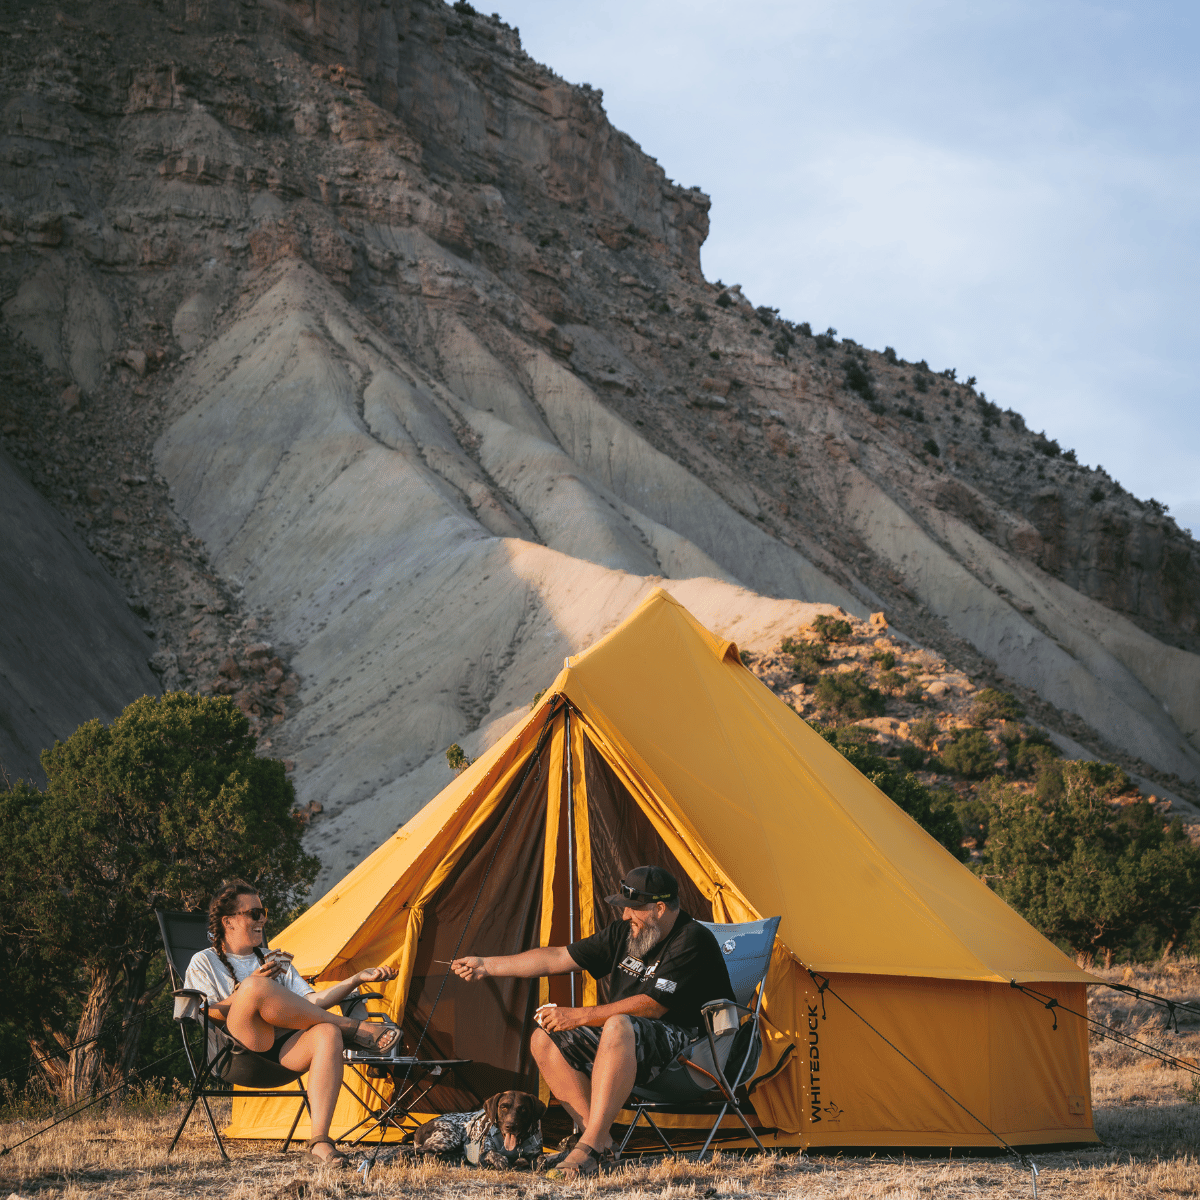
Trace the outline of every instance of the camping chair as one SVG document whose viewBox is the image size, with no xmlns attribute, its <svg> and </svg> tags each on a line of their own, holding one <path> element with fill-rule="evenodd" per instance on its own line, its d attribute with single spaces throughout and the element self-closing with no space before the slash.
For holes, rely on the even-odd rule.
<svg viewBox="0 0 1200 1200">
<path fill-rule="evenodd" d="M 201 1103 L 222 1157 L 229 1160 L 207 1100 L 211 1097 L 230 1097 L 236 1084 L 238 1097 L 296 1097 L 299 1101 L 296 1114 L 281 1150 L 286 1153 L 308 1101 L 307 1092 L 299 1081 L 302 1075 L 255 1053 L 229 1034 L 222 1022 L 210 1021 L 206 994 L 183 986 L 187 967 L 194 954 L 209 947 L 207 914 L 156 911 L 175 1000 L 175 1016 L 192 1076 L 188 1104 L 167 1153 L 173 1151 L 197 1102 Z M 380 993 L 352 993 L 340 1005 L 345 1012 L 367 999 L 383 999 Z M 188 1025 L 198 1025 L 202 1031 L 199 1051 L 194 1051 L 188 1037 Z M 290 1083 L 296 1083 L 296 1090 L 280 1090 Z"/>
<path fill-rule="evenodd" d="M 627 1107 L 635 1114 L 617 1153 L 623 1152 L 643 1115 L 668 1152 L 675 1152 L 651 1114 L 714 1115 L 713 1123 L 699 1156 L 702 1161 L 726 1113 L 735 1113 L 760 1150 L 765 1149 L 745 1114 L 750 1102 L 746 1086 L 757 1068 L 762 1046 L 760 1027 L 764 988 L 780 917 L 735 924 L 701 923 L 713 933 L 724 953 L 735 1001 L 715 1001 L 703 1006 L 704 1031 L 678 1059 L 644 1086 L 635 1087 Z M 782 1067 L 793 1047 L 789 1047 L 771 1074 Z"/>
</svg>

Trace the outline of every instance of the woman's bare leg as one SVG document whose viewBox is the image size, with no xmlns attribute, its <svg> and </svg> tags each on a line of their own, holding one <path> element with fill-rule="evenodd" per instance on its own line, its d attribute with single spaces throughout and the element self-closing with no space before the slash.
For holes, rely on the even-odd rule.
<svg viewBox="0 0 1200 1200">
<path fill-rule="evenodd" d="M 234 993 L 226 1024 L 231 1035 L 251 1050 L 262 1052 L 270 1049 L 274 1041 L 276 1028 L 307 1030 L 321 1024 L 333 1025 L 337 1030 L 353 1033 L 360 1024 L 353 1019 L 322 1009 L 271 980 L 252 975 L 244 980 Z"/>
<path fill-rule="evenodd" d="M 334 1024 L 322 1023 L 313 1026 L 288 1040 L 280 1052 L 280 1064 L 290 1070 L 308 1073 L 307 1089 L 309 1101 L 312 1137 L 328 1136 L 334 1109 L 342 1081 L 343 1067 L 341 1031 Z M 313 1153 L 325 1159 L 334 1151 L 332 1146 L 325 1144 L 313 1147 Z"/>
</svg>

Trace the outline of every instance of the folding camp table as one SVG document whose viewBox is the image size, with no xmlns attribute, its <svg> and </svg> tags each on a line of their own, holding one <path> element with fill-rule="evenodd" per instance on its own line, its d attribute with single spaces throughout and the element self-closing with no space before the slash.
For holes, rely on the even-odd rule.
<svg viewBox="0 0 1200 1200">
<path fill-rule="evenodd" d="M 347 1050 L 343 1053 L 347 1063 L 365 1084 L 379 1105 L 373 1108 L 369 1098 L 363 1098 L 363 1104 L 368 1110 L 367 1115 L 337 1137 L 337 1141 L 357 1146 L 378 1128 L 381 1143 L 389 1127 L 411 1132 L 422 1124 L 413 1114 L 423 1099 L 449 1073 L 474 1061 L 469 1059 L 437 1060 L 420 1059 L 410 1056 L 390 1056 L 373 1054 L 368 1051 Z M 390 1100 L 381 1093 L 369 1077 L 376 1072 L 391 1076 L 394 1091 Z M 366 1129 L 351 1141 L 351 1135 L 365 1124 Z"/>
</svg>

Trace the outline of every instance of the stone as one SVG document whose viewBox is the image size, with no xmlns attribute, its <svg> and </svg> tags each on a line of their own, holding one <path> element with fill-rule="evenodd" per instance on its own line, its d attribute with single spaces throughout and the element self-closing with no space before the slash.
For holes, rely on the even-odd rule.
<svg viewBox="0 0 1200 1200">
<path fill-rule="evenodd" d="M 230 655 L 223 660 L 218 669 L 218 673 L 222 676 L 235 681 L 240 680 L 242 676 L 241 669 L 236 658 Z"/>
<path fill-rule="evenodd" d="M 140 377 L 144 377 L 147 371 L 147 355 L 142 349 L 132 348 L 124 352 L 121 361 L 128 366 Z"/>
<path fill-rule="evenodd" d="M 886 631 L 889 627 L 885 612 L 874 612 L 870 614 L 869 623 L 871 627 Z"/>
<path fill-rule="evenodd" d="M 76 383 L 65 387 L 60 397 L 63 413 L 70 414 L 78 412 L 82 409 L 83 399 L 82 389 Z"/>
<path fill-rule="evenodd" d="M 277 667 L 272 666 L 267 671 L 265 677 L 265 682 L 267 686 L 273 689 L 278 688 L 282 682 L 284 677 L 284 672 Z"/>
<path fill-rule="evenodd" d="M 106 491 L 102 487 L 95 485 L 89 485 L 84 493 L 89 504 L 96 505 L 103 503 L 107 495 Z"/>
<path fill-rule="evenodd" d="M 129 515 L 124 509 L 118 508 L 114 508 L 112 512 L 112 520 L 120 524 L 127 524 L 130 520 Z"/>
</svg>

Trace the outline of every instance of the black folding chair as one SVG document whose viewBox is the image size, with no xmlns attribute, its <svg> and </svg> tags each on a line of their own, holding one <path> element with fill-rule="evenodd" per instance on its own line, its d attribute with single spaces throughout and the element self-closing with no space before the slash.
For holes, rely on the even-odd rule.
<svg viewBox="0 0 1200 1200">
<path fill-rule="evenodd" d="M 303 1073 L 292 1071 L 244 1046 L 219 1022 L 210 1020 L 206 994 L 183 986 L 187 968 L 195 953 L 209 947 L 207 914 L 157 911 L 175 1002 L 175 1015 L 192 1076 L 187 1106 L 167 1153 L 173 1151 L 196 1104 L 201 1103 L 222 1157 L 229 1160 L 208 1102 L 210 1097 L 231 1097 L 236 1084 L 238 1097 L 296 1097 L 299 1101 L 295 1117 L 281 1148 L 285 1154 L 308 1102 L 307 1092 L 299 1081 Z M 355 993 L 340 1002 L 344 1012 L 367 999 L 383 999 L 380 993 Z M 188 1035 L 190 1025 L 202 1030 L 198 1050 L 194 1050 Z M 281 1090 L 295 1082 L 295 1090 Z"/>
<path fill-rule="evenodd" d="M 714 1119 L 699 1156 L 703 1160 L 726 1114 L 735 1114 L 760 1150 L 765 1148 L 745 1114 L 752 1113 L 748 1086 L 757 1067 L 762 1050 L 761 1013 L 765 983 L 780 917 L 735 924 L 701 923 L 713 933 L 724 954 L 734 993 L 733 1001 L 715 1001 L 702 1007 L 704 1030 L 678 1060 L 643 1087 L 635 1087 L 627 1107 L 635 1113 L 618 1151 L 623 1152 L 643 1115 L 669 1153 L 675 1150 L 653 1118 L 654 1113 L 710 1116 Z M 769 1075 L 781 1070 L 795 1046 L 789 1046 Z"/>
</svg>

